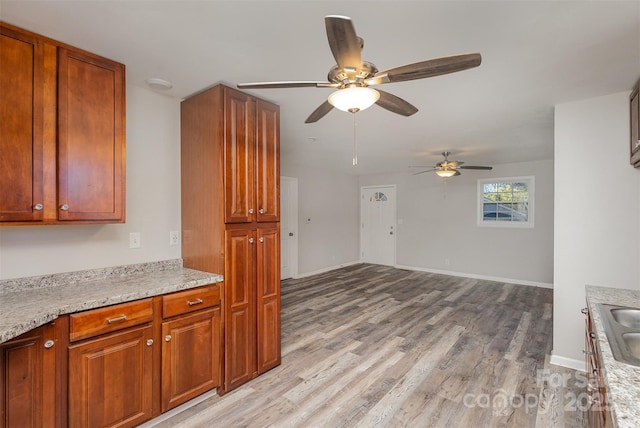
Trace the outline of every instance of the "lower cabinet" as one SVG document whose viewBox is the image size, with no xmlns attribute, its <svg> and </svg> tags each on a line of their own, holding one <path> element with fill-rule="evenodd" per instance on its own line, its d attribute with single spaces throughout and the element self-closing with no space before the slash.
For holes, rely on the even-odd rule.
<svg viewBox="0 0 640 428">
<path fill-rule="evenodd" d="M 221 372 L 221 355 L 220 336 L 221 320 L 220 307 L 210 308 L 214 305 L 219 305 L 219 287 L 179 293 L 165 297 L 164 317 L 178 312 L 178 316 L 162 322 L 162 413 L 220 385 Z M 177 309 L 182 302 L 184 310 Z"/>
<path fill-rule="evenodd" d="M 152 418 L 153 366 L 153 327 L 148 325 L 106 335 L 99 338 L 87 340 L 69 347 L 69 427 L 99 427 L 134 426 Z"/>
<path fill-rule="evenodd" d="M 275 223 L 258 226 L 228 226 L 225 232 L 225 362 L 224 392 L 235 388 L 280 364 L 281 359 L 280 332 L 280 289 L 279 226 Z"/>
<path fill-rule="evenodd" d="M 55 337 L 53 323 L 38 328 L 0 345 L 0 427 L 48 427 L 56 425 L 55 402 L 56 393 L 55 389 L 56 357 Z"/>
<path fill-rule="evenodd" d="M 168 410 L 220 385 L 221 332 L 220 283 L 132 302 L 77 313 L 69 316 L 68 379 L 68 427 L 134 427 Z"/>
<path fill-rule="evenodd" d="M 586 385 L 589 402 L 588 405 L 588 421 L 589 427 L 596 428 L 610 428 L 614 426 L 611 418 L 611 414 L 608 409 L 607 394 L 606 387 L 601 376 L 601 370 L 598 349 L 589 309 L 585 308 L 581 312 L 586 315 L 585 328 L 585 350 L 587 385 Z"/>
</svg>

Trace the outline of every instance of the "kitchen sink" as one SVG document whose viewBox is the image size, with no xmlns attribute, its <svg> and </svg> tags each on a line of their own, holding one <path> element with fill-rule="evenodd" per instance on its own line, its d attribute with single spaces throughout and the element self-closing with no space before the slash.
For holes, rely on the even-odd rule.
<svg viewBox="0 0 640 428">
<path fill-rule="evenodd" d="M 640 308 L 636 308 L 604 304 L 597 304 L 606 335 L 611 348 L 614 359 L 621 362 L 637 366 L 640 366 Z"/>
<path fill-rule="evenodd" d="M 626 327 L 640 330 L 640 309 L 621 307 L 610 309 L 611 314 L 615 321 L 620 324 Z"/>
</svg>

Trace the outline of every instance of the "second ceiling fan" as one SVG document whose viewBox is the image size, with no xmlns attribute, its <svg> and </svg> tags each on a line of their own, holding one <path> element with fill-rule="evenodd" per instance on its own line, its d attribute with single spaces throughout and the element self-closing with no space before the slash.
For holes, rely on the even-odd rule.
<svg viewBox="0 0 640 428">
<path fill-rule="evenodd" d="M 469 69 L 480 65 L 482 56 L 478 53 L 469 53 L 430 59 L 412 63 L 379 72 L 374 63 L 362 60 L 361 51 L 364 45 L 363 39 L 357 36 L 354 26 L 350 18 L 343 16 L 331 15 L 324 18 L 329 45 L 337 64 L 330 69 L 326 81 L 294 81 L 243 83 L 238 84 L 238 88 L 290 88 L 307 87 L 330 88 L 338 89 L 307 118 L 305 123 L 317 122 L 334 108 L 355 113 L 375 104 L 392 112 L 405 116 L 409 116 L 417 112 L 417 108 L 408 102 L 392 94 L 369 87 L 382 84 L 407 81 L 431 77 Z"/>
<path fill-rule="evenodd" d="M 433 171 L 439 176 L 445 178 L 461 175 L 459 169 L 482 170 L 492 170 L 492 166 L 485 166 L 463 165 L 465 162 L 455 161 L 449 161 L 448 157 L 451 153 L 447 151 L 441 153 L 444 157 L 444 161 L 437 163 L 434 167 L 424 166 L 409 166 L 412 168 L 430 168 L 413 174 L 417 175 Z"/>
</svg>

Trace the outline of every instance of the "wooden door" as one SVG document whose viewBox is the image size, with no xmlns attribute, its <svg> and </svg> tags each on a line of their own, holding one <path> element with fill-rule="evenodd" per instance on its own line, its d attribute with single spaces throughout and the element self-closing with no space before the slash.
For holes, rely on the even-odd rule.
<svg viewBox="0 0 640 428">
<path fill-rule="evenodd" d="M 42 42 L 34 36 L 17 32 L 0 26 L 0 201 L 0 222 L 9 221 L 39 221 L 43 219 L 43 145 L 44 141 L 43 126 L 44 84 L 44 55 Z"/>
<path fill-rule="evenodd" d="M 55 358 L 54 333 L 52 325 L 47 325 L 28 332 L 0 346 L 0 427 L 46 427 L 55 425 Z"/>
<path fill-rule="evenodd" d="M 280 220 L 280 205 L 279 140 L 279 107 L 258 99 L 256 103 L 257 117 L 256 166 L 256 197 L 257 213 L 256 218 L 258 222 L 275 222 Z"/>
<path fill-rule="evenodd" d="M 162 413 L 220 385 L 220 308 L 215 309 L 200 311 L 193 314 L 176 318 L 162 324 Z"/>
<path fill-rule="evenodd" d="M 255 173 L 254 163 L 255 149 L 255 100 L 247 94 L 224 87 L 225 121 L 224 166 L 224 189 L 225 223 L 246 223 L 254 220 L 256 211 L 254 187 Z"/>
<path fill-rule="evenodd" d="M 229 390 L 244 383 L 255 376 L 255 272 L 254 268 L 255 248 L 255 232 L 251 230 L 241 229 L 239 230 L 229 230 L 225 232 L 226 240 L 224 285 L 225 327 L 224 389 Z"/>
<path fill-rule="evenodd" d="M 69 427 L 130 427 L 138 425 L 152 417 L 153 367 L 153 327 L 148 325 L 107 335 L 100 338 L 87 340 L 69 348 L 69 388 L 68 393 Z"/>
<path fill-rule="evenodd" d="M 266 225 L 257 229 L 257 276 L 256 283 L 257 297 L 257 365 L 258 375 L 280 364 L 281 358 L 281 329 L 280 306 L 280 256 L 279 247 L 280 241 L 279 224 L 275 223 L 271 225 Z"/>
<path fill-rule="evenodd" d="M 58 53 L 58 219 L 64 221 L 95 221 L 124 222 L 125 216 L 125 78 L 123 65 L 83 52 L 59 48 Z"/>
</svg>

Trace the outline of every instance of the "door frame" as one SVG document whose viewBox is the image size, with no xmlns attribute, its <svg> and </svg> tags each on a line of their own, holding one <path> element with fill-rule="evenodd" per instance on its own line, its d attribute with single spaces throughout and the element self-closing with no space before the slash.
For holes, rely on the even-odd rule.
<svg viewBox="0 0 640 428">
<path fill-rule="evenodd" d="M 294 235 L 290 243 L 289 254 L 289 261 L 291 277 L 294 279 L 298 277 L 298 201 L 298 178 L 294 177 L 280 176 L 281 189 L 283 182 L 289 182 L 292 186 L 292 193 L 294 197 L 293 204 L 294 209 L 290 218 L 291 225 L 289 225 L 290 230 L 284 230 L 282 222 L 281 223 L 281 234 L 288 234 L 292 228 Z M 281 220 L 282 218 L 282 206 L 281 208 Z"/>
<path fill-rule="evenodd" d="M 365 192 L 367 189 L 380 188 L 394 188 L 394 199 L 393 210 L 395 219 L 393 241 L 393 253 L 391 266 L 396 266 L 397 248 L 397 186 L 394 184 L 383 184 L 381 185 L 369 185 L 360 187 L 360 239 L 359 260 L 364 263 L 363 257 L 364 245 L 364 203 Z"/>
</svg>

